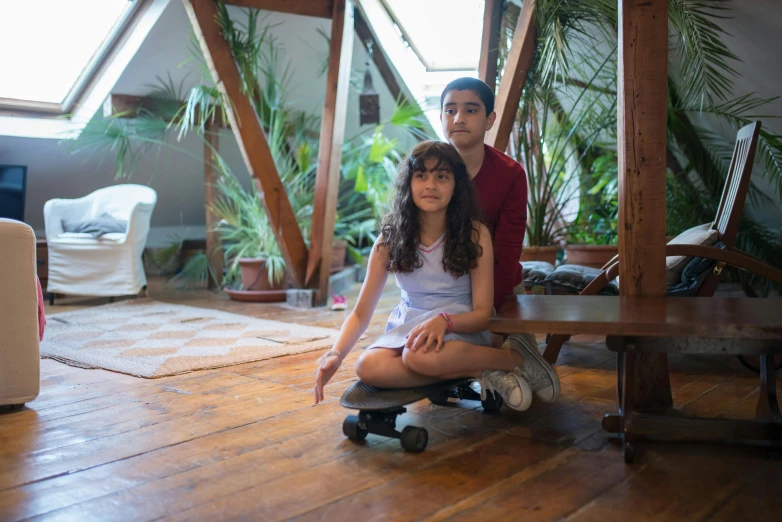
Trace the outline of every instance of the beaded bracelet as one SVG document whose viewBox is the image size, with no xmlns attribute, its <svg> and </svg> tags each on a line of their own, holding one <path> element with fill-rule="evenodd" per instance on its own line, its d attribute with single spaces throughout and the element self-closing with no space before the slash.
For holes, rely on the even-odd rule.
<svg viewBox="0 0 782 522">
<path fill-rule="evenodd" d="M 324 354 L 323 357 L 325 361 L 325 358 L 332 355 L 336 355 L 337 356 L 340 363 L 342 362 L 342 357 L 341 353 L 335 350 L 330 350 Z"/>
<path fill-rule="evenodd" d="M 453 324 L 448 313 L 444 312 L 439 312 L 439 316 L 443 317 L 447 323 L 447 331 L 452 331 L 453 329 Z"/>
</svg>

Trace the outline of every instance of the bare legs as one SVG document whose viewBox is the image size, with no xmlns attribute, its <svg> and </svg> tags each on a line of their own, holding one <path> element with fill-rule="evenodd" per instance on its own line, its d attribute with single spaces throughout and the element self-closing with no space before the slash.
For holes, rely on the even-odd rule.
<svg viewBox="0 0 782 522">
<path fill-rule="evenodd" d="M 407 349 L 376 348 L 365 351 L 359 358 L 356 369 L 358 377 L 367 384 L 383 388 L 400 388 L 421 386 L 443 380 L 464 377 L 479 377 L 484 370 L 500 370 L 512 372 L 514 368 L 524 366 L 524 357 L 516 351 L 508 348 L 495 348 L 471 344 L 463 341 L 454 340 L 446 342 L 440 352 L 431 351 L 427 353 L 420 351 L 413 352 Z"/>
</svg>

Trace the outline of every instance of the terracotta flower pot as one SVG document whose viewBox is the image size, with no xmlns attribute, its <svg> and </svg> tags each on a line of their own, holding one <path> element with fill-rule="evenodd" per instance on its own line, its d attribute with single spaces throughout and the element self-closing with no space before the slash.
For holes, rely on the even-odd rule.
<svg viewBox="0 0 782 522">
<path fill-rule="evenodd" d="M 561 248 L 557 246 L 523 246 L 522 253 L 520 260 L 523 264 L 524 261 L 544 261 L 552 264 L 553 266 L 556 262 L 557 253 Z"/>
<path fill-rule="evenodd" d="M 246 258 L 242 258 L 238 260 L 240 266 L 242 284 L 244 291 L 278 291 L 283 289 L 284 278 L 278 284 L 272 284 L 268 279 L 268 274 L 265 259 Z"/>
<path fill-rule="evenodd" d="M 618 254 L 618 246 L 614 245 L 605 245 L 569 244 L 566 247 L 566 263 L 596 268 L 601 268 L 616 255 Z"/>
</svg>

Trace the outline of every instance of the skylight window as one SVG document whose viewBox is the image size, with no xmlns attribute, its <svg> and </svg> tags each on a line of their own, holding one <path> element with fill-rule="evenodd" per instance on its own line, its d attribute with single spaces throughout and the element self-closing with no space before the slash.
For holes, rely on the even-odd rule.
<svg viewBox="0 0 782 522">
<path fill-rule="evenodd" d="M 472 71 L 477 70 L 480 54 L 482 30 L 483 26 L 484 0 L 382 0 L 386 7 L 397 24 L 401 33 L 428 71 Z"/>
<path fill-rule="evenodd" d="M 2 76 L 0 83 L 0 106 L 66 112 L 97 68 L 102 58 L 121 31 L 129 18 L 137 0 L 9 0 L 0 2 L 0 69 Z"/>
</svg>

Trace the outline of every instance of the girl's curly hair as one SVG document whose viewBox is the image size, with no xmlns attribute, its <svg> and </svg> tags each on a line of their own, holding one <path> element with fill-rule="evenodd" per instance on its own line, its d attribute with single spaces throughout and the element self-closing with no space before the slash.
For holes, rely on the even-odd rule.
<svg viewBox="0 0 782 522">
<path fill-rule="evenodd" d="M 417 253 L 420 240 L 419 208 L 414 203 L 411 191 L 411 182 L 413 173 L 425 170 L 425 160 L 433 158 L 438 161 L 437 168 L 444 168 L 453 172 L 455 184 L 454 191 L 446 211 L 446 228 L 443 255 L 443 269 L 456 277 L 464 275 L 477 266 L 478 258 L 483 254 L 479 242 L 479 233 L 474 224 L 481 218 L 478 202 L 464 163 L 456 149 L 449 144 L 436 141 L 426 141 L 417 145 L 401 163 L 396 181 L 396 193 L 391 212 L 385 216 L 381 227 L 382 245 L 388 247 L 389 269 L 401 273 L 408 273 L 424 264 Z"/>
</svg>

